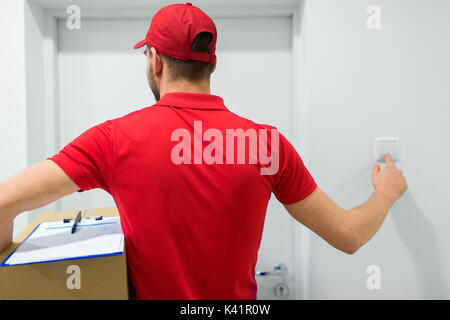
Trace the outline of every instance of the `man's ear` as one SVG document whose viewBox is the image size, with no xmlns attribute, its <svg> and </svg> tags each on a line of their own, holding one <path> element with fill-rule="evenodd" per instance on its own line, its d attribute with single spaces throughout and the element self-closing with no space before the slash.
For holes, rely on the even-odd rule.
<svg viewBox="0 0 450 320">
<path fill-rule="evenodd" d="M 156 75 L 160 73 L 162 70 L 162 60 L 161 58 L 154 47 L 150 47 L 149 49 L 149 53 L 151 52 L 152 59 L 151 64 L 152 62 L 154 76 L 156 77 Z"/>
</svg>

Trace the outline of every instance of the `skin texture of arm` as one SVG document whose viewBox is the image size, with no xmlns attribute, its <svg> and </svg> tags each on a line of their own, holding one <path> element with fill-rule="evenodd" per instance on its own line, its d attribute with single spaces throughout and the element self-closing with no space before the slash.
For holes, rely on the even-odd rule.
<svg viewBox="0 0 450 320">
<path fill-rule="evenodd" d="M 372 173 L 372 180 L 375 190 L 371 197 L 363 204 L 355 208 L 348 210 L 344 209 L 339 206 L 318 187 L 306 198 L 294 204 L 286 205 L 285 206 L 289 213 L 298 221 L 314 232 L 334 247 L 346 253 L 351 254 L 355 253 L 358 249 L 374 236 L 381 226 L 392 204 L 406 191 L 407 187 L 406 181 L 401 170 L 396 168 L 390 156 L 386 155 L 385 159 L 386 163 L 386 167 L 381 171 L 379 165 L 374 165 Z"/>
<path fill-rule="evenodd" d="M 70 194 L 80 189 L 57 164 L 50 160 L 45 160 L 29 167 L 0 183 L 0 251 L 2 251 L 11 243 L 12 239 L 13 220 L 19 214 L 23 212 L 39 208 Z"/>
</svg>

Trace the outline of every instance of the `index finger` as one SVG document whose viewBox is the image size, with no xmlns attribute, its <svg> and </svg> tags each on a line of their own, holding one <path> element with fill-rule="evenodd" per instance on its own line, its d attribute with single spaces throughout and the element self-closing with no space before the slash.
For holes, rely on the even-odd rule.
<svg viewBox="0 0 450 320">
<path fill-rule="evenodd" d="M 394 166 L 394 163 L 391 156 L 389 155 L 391 154 L 385 154 L 385 161 L 386 165 Z"/>
</svg>

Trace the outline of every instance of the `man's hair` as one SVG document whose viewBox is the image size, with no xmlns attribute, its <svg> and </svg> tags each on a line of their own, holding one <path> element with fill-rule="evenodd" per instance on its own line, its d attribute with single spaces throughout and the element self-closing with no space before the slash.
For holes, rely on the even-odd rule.
<svg viewBox="0 0 450 320">
<path fill-rule="evenodd" d="M 191 82 L 200 82 L 205 80 L 210 81 L 213 64 L 199 61 L 190 60 L 186 61 L 168 56 L 160 53 L 160 54 L 167 63 L 170 73 L 170 77 L 173 81 L 184 80 Z M 212 38 L 212 34 L 208 32 L 201 32 L 195 37 L 190 49 L 198 52 L 208 53 Z M 151 51 L 149 51 L 149 52 L 151 56 Z"/>
</svg>

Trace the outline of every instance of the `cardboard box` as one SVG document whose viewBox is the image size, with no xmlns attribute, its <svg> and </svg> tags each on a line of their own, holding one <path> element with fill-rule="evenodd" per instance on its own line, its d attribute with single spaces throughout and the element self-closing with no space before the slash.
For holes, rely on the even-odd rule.
<svg viewBox="0 0 450 320">
<path fill-rule="evenodd" d="M 122 255 L 89 258 L 21 265 L 0 267 L 0 299 L 129 299 L 128 287 L 126 254 L 125 249 Z M 66 218 L 75 218 L 78 211 L 67 211 L 42 214 L 35 219 L 12 243 L 7 249 L 0 253 L 0 265 L 34 229 L 40 222 L 57 221 Z M 117 216 L 118 212 L 116 208 L 88 209 L 85 216 Z M 74 277 L 77 277 L 75 282 Z"/>
</svg>

